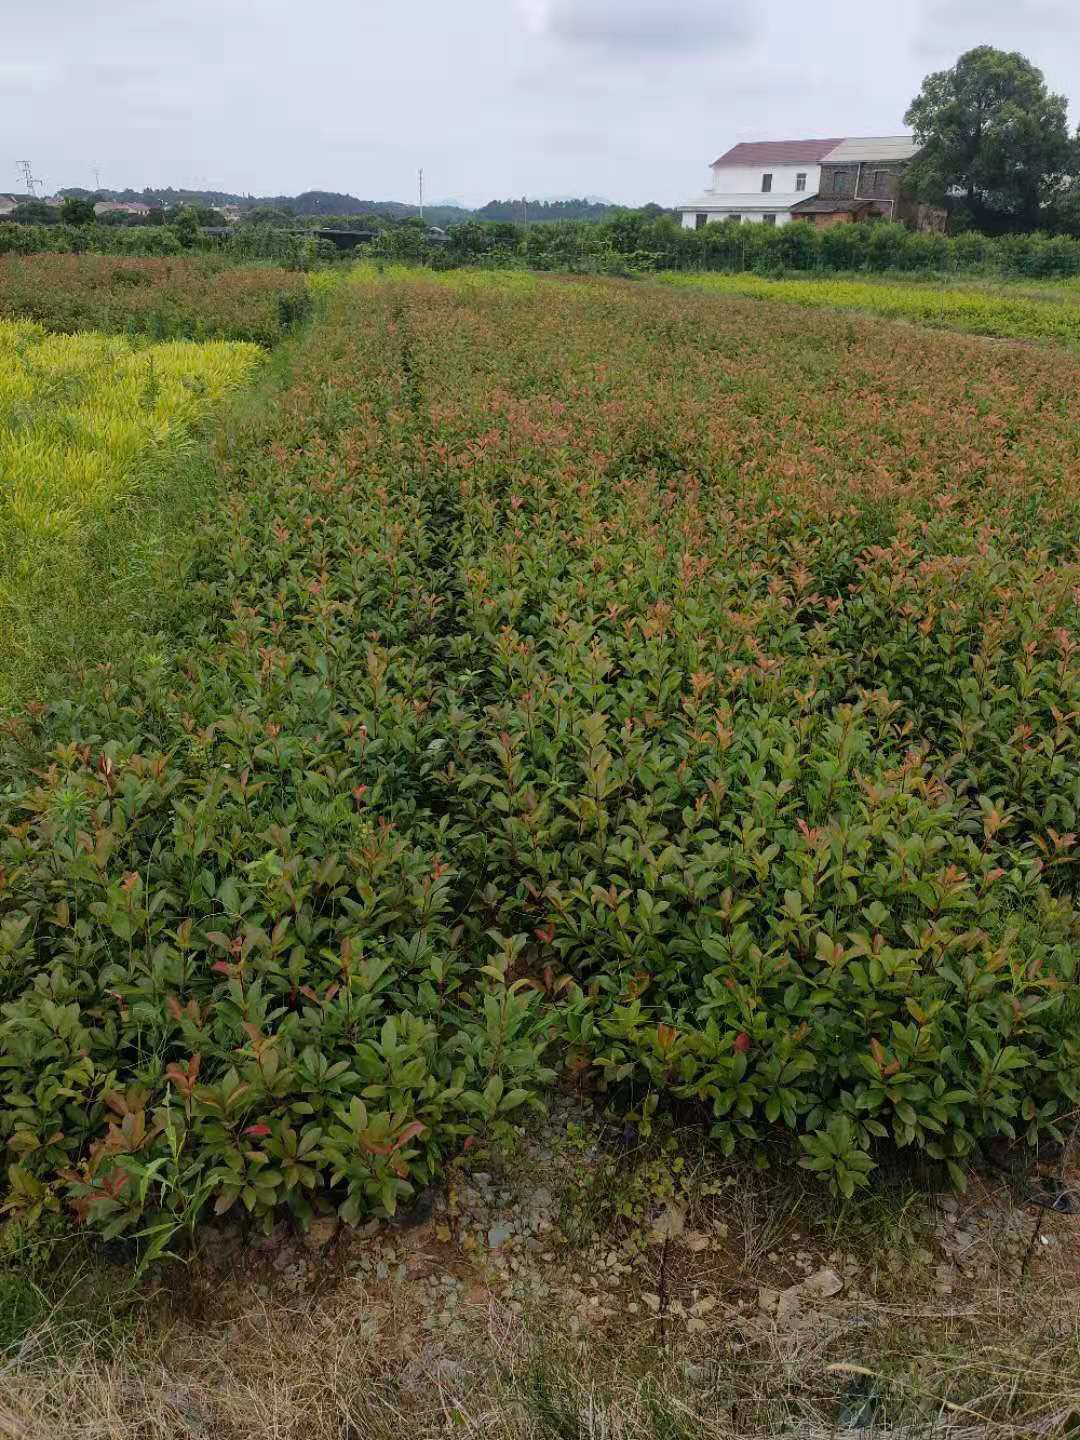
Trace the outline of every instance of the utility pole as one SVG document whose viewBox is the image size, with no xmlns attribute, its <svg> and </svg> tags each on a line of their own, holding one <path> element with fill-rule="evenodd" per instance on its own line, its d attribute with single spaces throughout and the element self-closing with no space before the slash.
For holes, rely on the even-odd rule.
<svg viewBox="0 0 1080 1440">
<path fill-rule="evenodd" d="M 423 220 L 424 212 L 424 192 L 423 188 L 424 172 L 422 166 L 419 170 L 419 216 Z"/>
<path fill-rule="evenodd" d="M 18 162 L 18 168 L 22 176 L 24 184 L 26 188 L 26 193 L 32 198 L 36 198 L 36 187 L 38 182 L 33 176 L 31 164 L 28 160 Z"/>
</svg>

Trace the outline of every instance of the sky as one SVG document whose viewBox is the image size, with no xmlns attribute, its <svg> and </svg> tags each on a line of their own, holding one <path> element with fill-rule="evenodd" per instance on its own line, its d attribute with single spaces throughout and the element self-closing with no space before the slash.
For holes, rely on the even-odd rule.
<svg viewBox="0 0 1080 1440">
<path fill-rule="evenodd" d="M 984 43 L 1023 51 L 1071 101 L 1071 123 L 1080 125 L 1080 7 L 1073 0 L 628 0 L 204 0 L 18 0 L 5 10 L 0 66 L 0 190 L 18 188 L 17 161 L 29 159 L 47 191 L 77 185 L 118 188 L 169 185 L 271 195 L 327 188 L 369 199 L 414 200 L 421 165 L 428 199 L 481 204 L 492 197 L 598 195 L 625 204 L 677 204 L 704 189 L 709 162 L 738 140 L 899 133 L 905 109 L 928 71 L 945 68 L 965 49 Z"/>
</svg>

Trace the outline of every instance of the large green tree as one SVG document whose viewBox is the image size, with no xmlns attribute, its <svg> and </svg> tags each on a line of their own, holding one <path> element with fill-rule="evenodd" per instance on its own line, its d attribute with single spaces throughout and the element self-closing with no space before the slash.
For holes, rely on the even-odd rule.
<svg viewBox="0 0 1080 1440">
<path fill-rule="evenodd" d="M 991 228 L 1030 228 L 1039 224 L 1044 204 L 1051 199 L 1068 168 L 1072 152 L 1065 97 L 1049 92 L 1042 72 L 1021 54 L 982 45 L 963 54 L 952 68 L 929 75 L 904 117 L 924 149 L 912 166 L 908 179 L 915 192 L 931 202 L 960 198 L 973 221 Z"/>
<path fill-rule="evenodd" d="M 63 222 L 70 225 L 83 225 L 92 224 L 95 220 L 94 200 L 90 198 L 83 198 L 76 196 L 69 195 L 64 198 L 62 203 L 60 217 Z"/>
</svg>

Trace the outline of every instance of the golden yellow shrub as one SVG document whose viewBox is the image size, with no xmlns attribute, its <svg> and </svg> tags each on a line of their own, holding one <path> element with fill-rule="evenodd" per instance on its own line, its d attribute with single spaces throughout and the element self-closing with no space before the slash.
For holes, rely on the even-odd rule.
<svg viewBox="0 0 1080 1440">
<path fill-rule="evenodd" d="M 173 341 L 154 345 L 96 333 L 50 335 L 36 323 L 0 321 L 0 675 L 16 659 L 31 633 L 35 598 L 72 564 L 89 529 L 121 511 L 151 472 L 176 459 L 198 422 L 225 393 L 248 377 L 264 352 L 249 343 Z"/>
</svg>

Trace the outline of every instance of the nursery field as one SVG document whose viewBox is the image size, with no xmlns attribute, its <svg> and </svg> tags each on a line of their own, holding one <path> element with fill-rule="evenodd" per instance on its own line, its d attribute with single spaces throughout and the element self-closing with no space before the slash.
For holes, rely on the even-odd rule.
<svg viewBox="0 0 1080 1440">
<path fill-rule="evenodd" d="M 1077 359 L 1064 350 L 1008 347 L 862 318 L 663 287 L 474 274 L 436 278 L 362 270 L 323 291 L 315 323 L 291 345 L 288 382 L 227 457 L 175 623 L 153 650 L 126 650 L 11 717 L 0 736 L 0 1133 L 9 1157 L 5 1205 L 22 1222 L 66 1216 L 139 1241 L 150 1259 L 206 1214 L 355 1222 L 410 1206 L 465 1146 L 508 1135 L 556 1082 L 611 1099 L 645 1135 L 661 1107 L 703 1119 L 720 1154 L 764 1158 L 786 1143 L 837 1196 L 850 1197 L 898 1150 L 958 1188 L 983 1148 L 1055 1138 L 1080 1099 L 1077 882 L 1080 797 L 1080 424 Z M 171 348 L 130 353 L 120 341 L 46 341 L 38 331 L 4 331 L 17 366 L 53 372 L 65 409 L 37 422 L 32 398 L 7 402 L 30 442 L 42 422 L 78 449 L 89 394 L 142 386 L 144 429 L 189 399 L 165 361 L 199 360 L 208 387 L 251 365 L 249 351 Z"/>
<path fill-rule="evenodd" d="M 149 478 L 180 459 L 194 429 L 224 395 L 247 379 L 263 353 L 255 344 L 177 341 L 137 345 L 127 338 L 93 333 L 50 335 L 40 325 L 0 320 L 0 698 L 41 649 L 58 617 L 98 604 L 107 578 L 92 567 L 94 538 L 127 526 L 124 543 L 133 546 L 138 526 L 130 506 Z"/>
<path fill-rule="evenodd" d="M 0 258 L 0 318 L 31 320 L 54 332 L 105 331 L 167 339 L 250 341 L 268 347 L 278 343 L 295 323 L 307 315 L 310 305 L 306 276 L 277 268 L 230 266 L 209 256 L 196 259 L 133 259 L 91 254 L 37 254 Z"/>
<path fill-rule="evenodd" d="M 906 279 L 767 278 L 751 274 L 669 274 L 662 277 L 665 283 L 699 289 L 720 296 L 740 296 L 790 303 L 806 307 L 853 310 L 912 322 L 919 325 L 994 337 L 1050 342 L 1071 347 L 1080 346 L 1080 290 L 1072 283 L 954 281 L 936 283 Z"/>
</svg>

